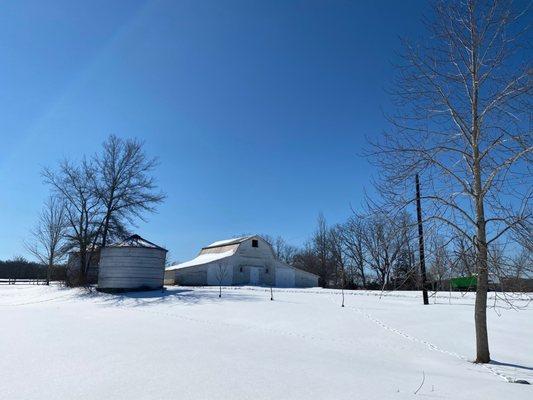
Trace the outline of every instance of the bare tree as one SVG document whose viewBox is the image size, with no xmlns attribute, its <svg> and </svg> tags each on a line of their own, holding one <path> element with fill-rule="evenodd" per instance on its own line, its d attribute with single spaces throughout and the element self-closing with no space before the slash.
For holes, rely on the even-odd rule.
<svg viewBox="0 0 533 400">
<path fill-rule="evenodd" d="M 512 257 L 506 260 L 506 274 L 504 278 L 500 278 L 500 282 L 503 290 L 522 291 L 530 291 L 531 289 L 528 290 L 528 286 L 526 283 L 528 280 L 533 278 L 533 253 L 526 248 L 523 248 Z"/>
<path fill-rule="evenodd" d="M 69 228 L 66 236 L 71 248 L 75 248 L 79 255 L 79 284 L 83 286 L 86 282 L 88 267 L 93 257 L 93 253 L 102 228 L 102 204 L 95 190 L 96 171 L 93 164 L 85 159 L 78 167 L 66 160 L 61 163 L 57 173 L 47 168 L 43 171 L 45 182 L 51 185 L 54 193 L 65 205 L 65 214 Z"/>
<path fill-rule="evenodd" d="M 47 200 L 41 212 L 36 226 L 31 232 L 31 241 L 24 244 L 26 249 L 41 263 L 47 266 L 46 285 L 50 284 L 52 268 L 56 265 L 64 260 L 66 253 L 66 245 L 65 241 L 66 237 L 67 221 L 65 204 L 55 196 L 50 196 Z"/>
<path fill-rule="evenodd" d="M 488 262 L 490 274 L 489 278 L 492 278 L 494 286 L 499 285 L 503 293 L 501 294 L 500 298 L 507 299 L 505 292 L 510 291 L 524 291 L 525 287 L 523 284 L 524 279 L 533 277 L 533 254 L 525 248 L 516 247 L 516 243 L 510 241 L 506 242 L 500 241 L 489 246 L 488 253 Z M 507 251 L 507 246 L 513 247 L 514 252 Z M 518 308 L 511 304 L 509 304 L 514 308 Z"/>
<path fill-rule="evenodd" d="M 399 232 L 397 228 L 388 216 L 381 212 L 376 211 L 366 216 L 360 216 L 366 220 L 363 238 L 363 242 L 367 255 L 367 261 L 369 266 L 376 274 L 378 284 L 384 289 L 389 287 L 391 274 L 395 263 L 399 257 L 401 248 L 399 237 Z"/>
<path fill-rule="evenodd" d="M 283 262 L 287 264 L 292 265 L 293 259 L 298 250 L 295 246 L 288 244 L 283 237 L 279 236 L 275 237 L 275 238 L 269 235 L 265 234 L 260 236 L 267 241 L 272 247 L 276 257 Z"/>
<path fill-rule="evenodd" d="M 364 229 L 364 225 L 361 219 L 356 216 L 351 216 L 346 223 L 344 223 L 340 232 L 344 241 L 343 249 L 348 265 L 348 269 L 354 272 L 348 275 L 352 281 L 359 280 L 363 287 L 367 287 L 365 252 L 363 241 Z"/>
<path fill-rule="evenodd" d="M 156 191 L 155 179 L 149 174 L 157 164 L 156 159 L 149 159 L 143 151 L 143 143 L 133 139 L 124 139 L 111 135 L 103 144 L 103 152 L 94 159 L 98 176 L 96 189 L 103 205 L 103 223 L 101 237 L 102 248 L 107 245 L 113 226 L 119 233 L 125 231 L 124 223 L 134 224 L 136 219 L 144 220 L 143 213 L 155 211 L 155 205 L 161 203 L 165 197 L 162 193 Z"/>
<path fill-rule="evenodd" d="M 321 264 L 319 258 L 313 245 L 311 240 L 306 245 L 296 253 L 293 259 L 293 266 L 300 269 L 310 272 L 319 276 L 321 276 Z M 321 281 L 322 287 L 324 285 Z"/>
<path fill-rule="evenodd" d="M 485 363 L 490 361 L 486 316 L 488 281 L 488 245 L 531 218 L 531 135 L 529 122 L 531 106 L 531 60 L 521 48 L 527 29 L 528 10 L 515 12 L 510 1 L 491 0 L 487 1 L 466 0 L 461 2 L 436 1 L 433 17 L 427 23 L 429 44 L 414 45 L 404 40 L 404 53 L 392 94 L 398 110 L 390 119 L 393 129 L 373 144 L 373 159 L 381 171 L 379 190 L 393 205 L 408 204 L 414 200 L 409 194 L 415 174 L 420 173 L 423 178 L 425 220 L 442 223 L 455 234 L 471 242 L 475 250 L 477 289 L 475 305 L 476 362 Z"/>
<path fill-rule="evenodd" d="M 533 278 L 533 253 L 527 249 L 524 248 L 514 256 L 511 262 L 510 274 L 516 279 L 522 279 Z"/>
<path fill-rule="evenodd" d="M 321 212 L 317 219 L 317 227 L 311 241 L 312 248 L 317 260 L 318 273 L 324 287 L 328 287 L 331 283 L 331 279 L 333 274 L 333 269 L 331 264 L 330 241 L 329 230 L 324 216 Z"/>
<path fill-rule="evenodd" d="M 330 263 L 332 267 L 332 271 L 334 282 L 334 286 L 337 287 L 341 286 L 344 290 L 345 280 L 347 265 L 347 259 L 345 249 L 343 230 L 343 225 L 338 224 L 328 229 L 328 240 Z"/>
<path fill-rule="evenodd" d="M 471 276 L 475 273 L 476 255 L 474 244 L 469 238 L 462 236 L 457 236 L 452 241 L 452 253 L 450 256 L 452 259 L 451 269 L 453 274 L 461 276 Z"/>
<path fill-rule="evenodd" d="M 428 257 L 429 270 L 429 274 L 436 283 L 435 290 L 443 290 L 443 281 L 447 278 L 451 278 L 451 263 L 450 256 L 443 237 L 433 234 L 428 242 L 429 246 L 428 251 L 430 257 Z"/>
<path fill-rule="evenodd" d="M 393 220 L 389 220 L 389 227 L 392 239 L 391 247 L 394 258 L 392 261 L 392 270 L 394 277 L 394 289 L 413 289 L 422 288 L 420 259 L 416 263 L 413 241 L 417 240 L 417 230 L 413 228 L 417 225 L 408 212 L 402 212 Z"/>
<path fill-rule="evenodd" d="M 219 298 L 221 298 L 222 294 L 222 286 L 225 280 L 229 275 L 229 270 L 228 263 L 225 261 L 219 261 L 217 265 L 216 274 L 216 279 L 218 283 L 219 287 Z"/>
</svg>

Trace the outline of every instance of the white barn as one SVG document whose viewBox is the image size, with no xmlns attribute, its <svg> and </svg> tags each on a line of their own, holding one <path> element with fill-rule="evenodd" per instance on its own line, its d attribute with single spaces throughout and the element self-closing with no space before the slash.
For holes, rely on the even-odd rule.
<svg viewBox="0 0 533 400">
<path fill-rule="evenodd" d="M 271 245 L 259 236 L 255 235 L 224 240 L 215 242 L 203 248 L 195 259 L 166 268 L 165 275 L 165 283 L 183 285 L 237 285 L 257 285 L 281 287 L 318 287 L 318 276 L 314 274 L 290 266 L 277 259 Z"/>
</svg>

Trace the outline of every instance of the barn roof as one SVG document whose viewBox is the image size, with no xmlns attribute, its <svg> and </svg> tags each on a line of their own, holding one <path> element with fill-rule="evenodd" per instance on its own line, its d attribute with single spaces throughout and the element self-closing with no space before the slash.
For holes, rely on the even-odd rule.
<svg viewBox="0 0 533 400">
<path fill-rule="evenodd" d="M 173 270 L 195 266 L 200 265 L 206 264 L 211 262 L 223 259 L 229 257 L 235 253 L 235 249 L 220 253 L 213 253 L 201 254 L 195 258 L 189 261 L 179 264 L 171 266 L 166 268 L 167 271 Z"/>
<path fill-rule="evenodd" d="M 120 242 L 112 244 L 110 247 L 132 247 L 151 248 L 165 250 L 167 250 L 147 240 L 136 234 L 134 234 Z"/>
<path fill-rule="evenodd" d="M 237 249 L 239 244 L 256 236 L 254 235 L 250 236 L 246 236 L 222 240 L 214 242 L 207 246 L 203 247 L 199 255 L 193 259 L 186 262 L 171 266 L 166 268 L 167 271 L 201 265 L 229 257 L 233 255 Z"/>
<path fill-rule="evenodd" d="M 203 247 L 203 249 L 210 248 L 225 246 L 236 244 L 239 244 L 255 236 L 252 236 L 254 235 L 250 236 L 246 236 L 229 239 L 224 240 L 216 241 L 207 246 Z"/>
</svg>

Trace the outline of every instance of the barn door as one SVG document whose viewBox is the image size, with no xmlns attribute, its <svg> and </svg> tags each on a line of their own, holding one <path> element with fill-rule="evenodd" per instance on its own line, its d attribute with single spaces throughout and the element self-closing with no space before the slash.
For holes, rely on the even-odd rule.
<svg viewBox="0 0 533 400">
<path fill-rule="evenodd" d="M 250 270 L 250 284 L 255 285 L 259 284 L 260 272 L 260 268 L 255 267 L 251 267 Z"/>
</svg>

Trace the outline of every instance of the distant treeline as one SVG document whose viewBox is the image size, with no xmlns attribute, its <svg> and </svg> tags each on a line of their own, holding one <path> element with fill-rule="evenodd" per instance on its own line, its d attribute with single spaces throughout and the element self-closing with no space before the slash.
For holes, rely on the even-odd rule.
<svg viewBox="0 0 533 400">
<path fill-rule="evenodd" d="M 45 265 L 29 261 L 23 258 L 16 258 L 12 260 L 0 261 L 0 279 L 46 279 L 47 269 Z M 51 280 L 58 281 L 65 280 L 65 266 L 60 265 L 52 267 L 51 276 Z"/>
<path fill-rule="evenodd" d="M 405 290 L 420 290 L 421 284 L 417 221 L 411 214 L 405 211 L 394 217 L 378 210 L 368 209 L 352 215 L 345 221 L 329 226 L 324 216 L 319 214 L 316 229 L 302 247 L 291 246 L 281 237 L 262 235 L 272 246 L 277 258 L 294 267 L 311 272 L 319 276 L 319 285 L 326 288 Z M 426 285 L 434 290 L 450 290 L 450 281 L 455 278 L 476 276 L 476 249 L 471 240 L 426 222 L 424 231 L 425 249 Z M 529 238 L 522 241 L 512 237 L 506 242 L 513 243 L 513 251 L 506 251 L 505 243 L 493 242 L 488 245 L 488 265 L 490 269 L 489 290 L 530 291 L 533 287 L 533 249 Z M 466 289 L 476 290 L 476 285 Z"/>
</svg>

